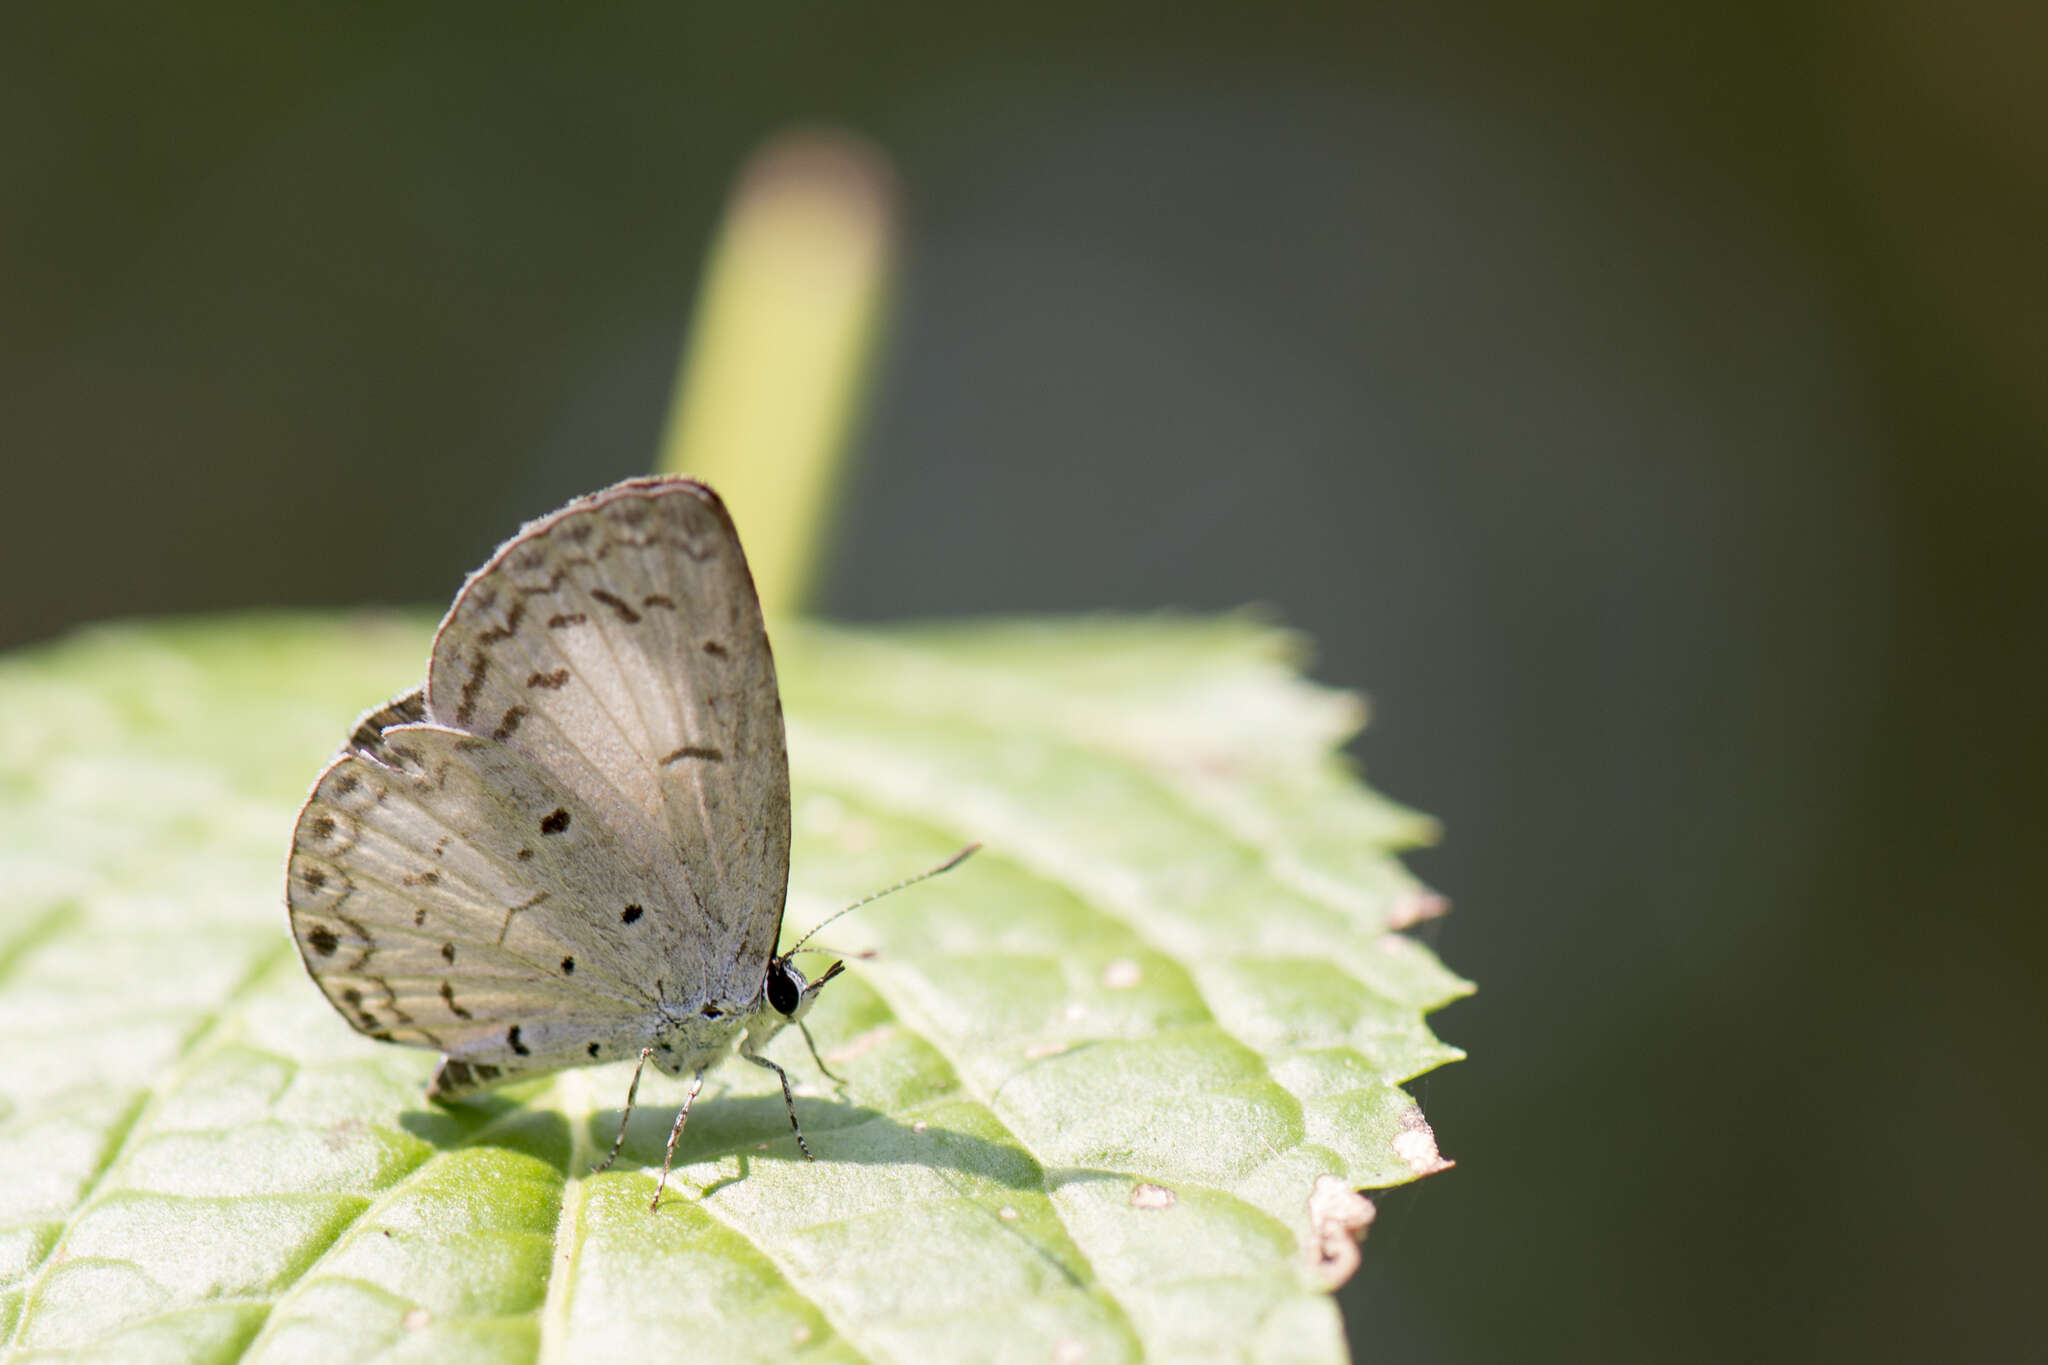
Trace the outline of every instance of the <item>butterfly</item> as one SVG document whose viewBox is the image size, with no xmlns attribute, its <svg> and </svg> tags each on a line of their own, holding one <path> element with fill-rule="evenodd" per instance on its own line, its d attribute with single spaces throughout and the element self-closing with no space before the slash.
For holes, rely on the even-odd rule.
<svg viewBox="0 0 2048 1365">
<path fill-rule="evenodd" d="M 788 877 L 791 813 L 784 724 L 773 659 L 756 592 L 732 520 L 710 487 L 682 477 L 625 480 L 527 524 L 466 581 L 434 636 L 426 683 L 363 715 L 313 786 L 294 827 L 286 895 L 295 940 L 310 976 L 351 1026 L 373 1038 L 442 1052 L 427 1095 L 445 1103 L 539 1072 L 637 1058 L 618 1135 L 599 1171 L 617 1159 L 645 1065 L 692 1082 L 668 1139 L 653 1204 L 657 1209 L 681 1134 L 706 1073 L 732 1052 L 778 1075 L 799 1149 L 810 1160 L 786 1071 L 761 1049 L 795 1023 L 827 1076 L 803 1018 L 842 960 L 811 981 L 778 946 Z M 971 847 L 903 886 L 951 868 L 975 850 Z"/>
</svg>

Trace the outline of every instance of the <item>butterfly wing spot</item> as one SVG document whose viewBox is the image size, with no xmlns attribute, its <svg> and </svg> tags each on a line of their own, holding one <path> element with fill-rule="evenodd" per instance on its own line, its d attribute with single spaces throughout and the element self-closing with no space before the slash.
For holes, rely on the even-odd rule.
<svg viewBox="0 0 2048 1365">
<path fill-rule="evenodd" d="M 602 588 L 590 589 L 588 595 L 594 600 L 612 608 L 622 622 L 629 625 L 638 624 L 641 619 L 640 614 L 629 604 L 614 594 Z"/>
<path fill-rule="evenodd" d="M 441 955 L 445 962 L 451 965 L 455 962 L 456 952 L 453 942 L 443 942 L 440 951 Z"/>
<path fill-rule="evenodd" d="M 454 1099 L 491 1084 L 506 1074 L 506 1068 L 487 1063 L 473 1063 L 454 1058 L 444 1058 L 428 1088 L 428 1098 L 438 1100 Z"/>
<path fill-rule="evenodd" d="M 631 925 L 641 918 L 644 912 L 643 907 L 638 904 L 627 904 L 621 912 L 621 922 Z"/>
<path fill-rule="evenodd" d="M 672 598 L 665 594 L 651 594 L 644 597 L 641 602 L 642 610 L 650 610 L 658 607 L 670 610 L 676 610 L 676 605 Z"/>
<path fill-rule="evenodd" d="M 686 759 L 693 759 L 711 762 L 724 762 L 724 752 L 715 746 L 685 745 L 664 756 L 661 761 L 664 766 Z"/>
<path fill-rule="evenodd" d="M 570 816 L 566 809 L 558 807 L 539 822 L 539 829 L 543 835 L 554 835 L 566 830 L 570 823 Z"/>
<path fill-rule="evenodd" d="M 565 956 L 561 961 L 561 971 L 565 976 L 573 974 L 575 969 L 575 961 L 573 956 Z"/>
<path fill-rule="evenodd" d="M 315 928 L 307 936 L 308 945 L 321 957 L 331 957 L 338 948 L 339 940 L 332 930 L 323 925 Z"/>
<path fill-rule="evenodd" d="M 439 994 L 453 1016 L 463 1020 L 468 1020 L 474 1018 L 471 1013 L 456 1002 L 450 981 L 444 980 L 440 983 Z"/>
<path fill-rule="evenodd" d="M 566 667 L 547 672 L 535 672 L 528 678 L 526 685 L 529 689 L 538 688 L 549 690 L 560 690 L 570 678 L 570 672 Z"/>
<path fill-rule="evenodd" d="M 516 731 L 528 712 L 525 706 L 516 705 L 507 709 L 491 737 L 501 743 L 510 738 Z"/>
<path fill-rule="evenodd" d="M 588 1056 L 594 1059 L 598 1057 L 600 1053 L 600 1043 L 593 1041 L 587 1044 L 586 1052 Z"/>
<path fill-rule="evenodd" d="M 399 1004 L 397 995 L 387 979 L 381 977 L 372 977 L 368 979 L 380 989 L 384 997 L 383 1005 L 399 1024 L 410 1024 L 414 1022 L 412 1016 Z"/>
<path fill-rule="evenodd" d="M 723 644 L 715 640 L 706 640 L 701 647 L 703 653 L 721 659 L 728 657 L 728 652 Z"/>
<path fill-rule="evenodd" d="M 377 946 L 368 929 L 363 923 L 349 917 L 337 915 L 337 917 L 364 945 L 355 959 L 346 966 L 345 970 L 351 973 L 356 973 L 366 966 L 377 950 Z"/>
<path fill-rule="evenodd" d="M 548 627 L 553 630 L 557 630 L 582 625 L 588 621 L 584 613 L 576 612 L 574 613 L 561 613 L 551 616 L 547 623 Z"/>
<path fill-rule="evenodd" d="M 367 1032 L 373 1032 L 382 1028 L 382 1022 L 364 1003 L 364 998 L 360 990 L 350 986 L 342 992 L 342 998 L 346 1005 L 355 1011 L 360 1021 L 360 1026 Z"/>
<path fill-rule="evenodd" d="M 497 944 L 502 947 L 508 934 L 514 917 L 521 912 L 532 908 L 547 900 L 548 892 L 538 892 L 527 901 L 508 909 L 497 938 Z"/>
<path fill-rule="evenodd" d="M 523 599 L 515 601 L 502 624 L 478 635 L 478 644 L 485 646 L 490 646 L 515 636 L 525 613 L 525 603 Z"/>
<path fill-rule="evenodd" d="M 296 842 L 306 850 L 331 858 L 344 854 L 356 844 L 360 832 L 352 818 L 335 810 L 315 807 L 316 798 L 309 801 L 296 836 Z"/>
<path fill-rule="evenodd" d="M 515 1054 L 522 1056 L 530 1055 L 530 1049 L 521 1041 L 521 1025 L 514 1024 L 509 1029 L 506 1036 L 506 1043 Z"/>
<path fill-rule="evenodd" d="M 455 718 L 457 725 L 465 727 L 469 725 L 474 713 L 476 697 L 481 690 L 488 675 L 489 663 L 485 650 L 479 649 L 473 654 L 470 672 L 461 687 Z"/>
<path fill-rule="evenodd" d="M 432 870 L 412 874 L 407 874 L 401 878 L 401 885 L 408 888 L 423 886 L 431 887 L 439 884 L 441 878 L 439 872 Z"/>
<path fill-rule="evenodd" d="M 354 889 L 353 884 L 339 866 L 322 861 L 303 851 L 292 862 L 288 900 L 293 911 L 321 915 L 330 914 L 345 902 Z"/>
<path fill-rule="evenodd" d="M 343 750 L 344 754 L 352 750 L 374 758 L 381 755 L 381 737 L 384 731 L 400 725 L 415 723 L 424 718 L 424 696 L 421 689 L 414 689 L 359 717 Z"/>
<path fill-rule="evenodd" d="M 531 848 L 522 847 L 517 851 L 516 856 L 517 861 L 524 862 L 530 861 L 534 855 Z"/>
</svg>

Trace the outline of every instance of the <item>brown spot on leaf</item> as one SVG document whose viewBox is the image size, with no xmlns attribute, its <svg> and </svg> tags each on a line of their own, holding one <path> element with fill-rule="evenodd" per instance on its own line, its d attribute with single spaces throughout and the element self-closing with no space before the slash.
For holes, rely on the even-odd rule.
<svg viewBox="0 0 2048 1365">
<path fill-rule="evenodd" d="M 1141 1210 L 1156 1211 L 1171 1208 L 1177 1203 L 1177 1195 L 1170 1189 L 1153 1183 L 1140 1183 L 1133 1186 L 1129 1199 L 1130 1207 Z"/>
<path fill-rule="evenodd" d="M 1433 1131 L 1418 1109 L 1411 1108 L 1402 1113 L 1398 1121 L 1399 1130 L 1390 1142 L 1394 1152 L 1415 1176 L 1427 1175 L 1449 1168 L 1453 1163 L 1441 1156 Z"/>
<path fill-rule="evenodd" d="M 1307 1250 L 1312 1268 L 1326 1289 L 1335 1289 L 1347 1281 L 1360 1265 L 1360 1243 L 1377 1213 L 1372 1202 L 1343 1179 L 1328 1173 L 1316 1178 L 1308 1199 L 1311 1228 Z"/>
</svg>

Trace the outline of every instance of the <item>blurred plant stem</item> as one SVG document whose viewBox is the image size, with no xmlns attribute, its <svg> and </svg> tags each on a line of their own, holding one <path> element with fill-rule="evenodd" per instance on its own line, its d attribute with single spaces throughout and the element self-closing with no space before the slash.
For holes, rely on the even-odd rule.
<svg viewBox="0 0 2048 1365">
<path fill-rule="evenodd" d="M 839 131 L 807 130 L 780 136 L 759 150 L 743 173 L 711 253 L 661 446 L 658 469 L 702 477 L 720 491 L 740 528 L 764 610 L 772 616 L 804 610 L 828 529 L 829 514 L 880 333 L 892 257 L 894 180 L 885 158 L 872 145 Z"/>
</svg>

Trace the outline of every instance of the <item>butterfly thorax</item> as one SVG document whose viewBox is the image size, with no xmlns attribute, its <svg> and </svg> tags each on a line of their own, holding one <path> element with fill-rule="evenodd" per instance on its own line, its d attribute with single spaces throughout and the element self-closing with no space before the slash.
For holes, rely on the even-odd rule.
<svg viewBox="0 0 2048 1365">
<path fill-rule="evenodd" d="M 708 1017 L 701 1013 L 685 1017 L 663 1027 L 651 1041 L 654 1051 L 649 1059 L 665 1074 L 677 1077 L 688 1075 L 714 1064 L 727 1054 L 752 1017 L 750 1013 L 737 1012 Z"/>
</svg>

